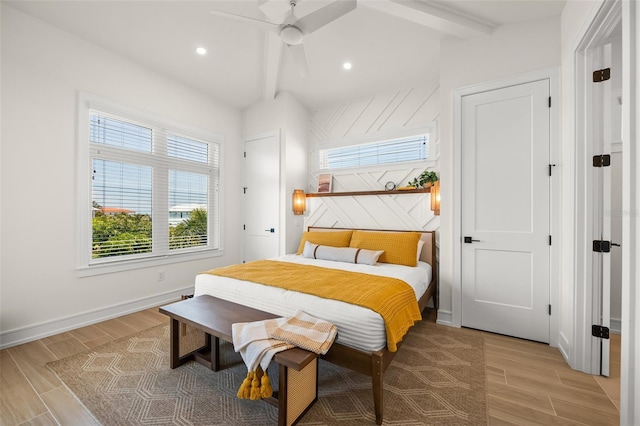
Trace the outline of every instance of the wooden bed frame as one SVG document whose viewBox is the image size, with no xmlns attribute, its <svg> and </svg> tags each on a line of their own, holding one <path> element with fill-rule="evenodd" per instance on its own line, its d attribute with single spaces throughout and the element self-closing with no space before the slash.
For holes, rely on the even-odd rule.
<svg viewBox="0 0 640 426">
<path fill-rule="evenodd" d="M 329 351 L 321 358 L 327 361 L 371 377 L 375 411 L 376 423 L 381 426 L 383 419 L 383 384 L 384 374 L 397 352 L 390 352 L 387 348 L 373 352 L 366 352 L 351 348 L 335 342 Z M 435 231 L 412 231 L 420 232 L 425 243 L 419 260 L 429 263 L 432 267 L 432 279 L 425 293 L 418 302 L 421 313 L 432 296 L 436 309 L 438 305 L 437 279 L 438 275 L 436 258 L 435 237 Z M 333 228 L 309 227 L 308 231 L 324 231 L 328 232 L 348 230 L 344 228 Z M 378 232 L 412 232 L 408 231 L 368 230 Z M 397 345 L 399 350 L 402 342 Z"/>
</svg>

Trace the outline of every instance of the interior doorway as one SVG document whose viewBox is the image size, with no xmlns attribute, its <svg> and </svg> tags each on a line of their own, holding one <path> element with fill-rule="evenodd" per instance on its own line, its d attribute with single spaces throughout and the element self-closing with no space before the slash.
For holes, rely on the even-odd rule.
<svg viewBox="0 0 640 426">
<path fill-rule="evenodd" d="M 550 341 L 550 253 L 551 249 L 550 160 L 550 78 L 534 80 L 462 96 L 461 102 L 462 210 L 462 325 L 468 327 L 546 343 Z"/>
<path fill-rule="evenodd" d="M 560 245 L 551 241 L 558 241 L 560 218 L 560 175 L 554 166 L 559 162 L 559 96 L 559 68 L 549 68 L 457 89 L 453 93 L 454 116 L 453 131 L 453 168 L 456 172 L 452 179 L 453 190 L 452 201 L 457 207 L 453 212 L 453 241 L 459 242 L 453 261 L 452 306 L 451 323 L 457 326 L 465 326 L 490 330 L 486 325 L 478 326 L 477 315 L 469 321 L 468 300 L 475 305 L 486 305 L 485 313 L 494 312 L 506 308 L 523 312 L 536 310 L 538 314 L 544 314 L 544 336 L 525 336 L 529 339 L 548 342 L 551 347 L 558 347 L 560 343 Z M 545 95 L 528 97 L 535 105 L 540 100 L 543 108 L 535 114 L 533 122 L 542 124 L 541 114 L 545 115 L 546 142 L 547 150 L 544 154 L 544 162 L 535 161 L 536 166 L 524 166 L 524 162 L 513 161 L 528 149 L 508 150 L 513 147 L 493 144 L 504 135 L 485 135 L 478 139 L 481 143 L 489 143 L 484 148 L 489 155 L 481 166 L 490 168 L 479 172 L 475 166 L 466 169 L 470 164 L 464 155 L 463 142 L 470 129 L 465 130 L 463 123 L 463 103 L 476 98 L 476 94 L 503 94 L 502 89 L 524 87 L 533 82 L 549 85 L 542 91 Z M 487 207 L 484 218 L 473 218 L 468 210 L 476 211 L 468 205 L 470 198 L 477 202 L 498 202 L 496 196 L 507 198 L 522 189 L 536 193 L 535 200 L 544 204 L 547 218 L 544 222 L 531 220 L 539 225 L 529 226 L 530 247 L 523 245 L 515 250 L 521 252 L 517 256 L 531 258 L 545 256 L 548 260 L 545 269 L 546 280 L 532 272 L 528 278 L 515 277 L 515 273 L 508 277 L 500 277 L 498 284 L 505 285 L 517 278 L 521 290 L 526 287 L 521 284 L 528 283 L 529 289 L 538 288 L 539 283 L 543 282 L 545 295 L 534 296 L 528 300 L 512 298 L 508 300 L 491 286 L 476 286 L 479 277 L 486 283 L 487 274 L 474 275 L 472 266 L 465 264 L 468 259 L 477 264 L 479 259 L 481 264 L 489 256 L 499 257 L 499 237 L 494 238 L 485 232 L 497 227 L 495 212 L 504 204 Z M 527 97 L 515 96 L 510 102 L 507 95 L 505 102 L 479 102 L 473 109 L 484 119 L 482 115 Z M 530 170 L 529 178 L 517 183 L 520 189 L 510 187 L 509 178 L 497 176 L 502 173 L 508 176 L 517 173 L 510 169 L 512 161 L 525 170 Z M 480 198 L 474 189 L 474 176 L 483 179 Z M 516 208 L 521 210 L 513 214 L 521 214 L 531 203 L 524 202 Z M 495 123 L 481 128 L 495 130 L 505 126 Z M 514 330 L 500 330 L 496 331 L 505 334 L 517 335 Z M 518 145 L 530 138 L 526 135 L 518 138 Z M 503 208 L 513 211 L 514 201 Z M 465 223 L 467 218 L 477 223 L 470 225 Z M 544 249 L 540 247 L 532 248 L 538 244 L 544 244 Z M 481 235 L 486 239 L 482 243 L 474 240 L 482 240 Z M 510 288 L 511 296 L 515 296 L 514 290 Z M 502 322 L 511 322 L 508 318 Z M 472 190 L 468 195 L 466 189 Z"/>
<path fill-rule="evenodd" d="M 615 335 L 618 347 L 621 329 L 622 293 L 622 265 L 620 244 L 622 235 L 622 167 L 624 154 L 622 148 L 622 83 L 623 79 L 622 56 L 622 13 L 620 1 L 614 1 L 603 6 L 576 51 L 576 109 L 580 112 L 576 116 L 576 204 L 577 253 L 583 255 L 583 263 L 579 263 L 577 282 L 585 282 L 585 325 L 578 324 L 577 329 L 584 328 L 576 334 L 576 346 L 584 348 L 583 365 L 574 367 L 595 375 L 609 376 L 612 365 L 620 365 L 619 352 L 615 360 L 610 357 L 611 336 Z M 580 308 L 578 304 L 576 318 L 580 318 Z"/>
</svg>

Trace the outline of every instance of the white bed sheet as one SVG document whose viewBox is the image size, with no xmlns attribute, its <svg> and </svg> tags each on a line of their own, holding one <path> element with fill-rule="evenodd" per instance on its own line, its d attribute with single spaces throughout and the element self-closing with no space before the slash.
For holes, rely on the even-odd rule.
<svg viewBox="0 0 640 426">
<path fill-rule="evenodd" d="M 381 316 L 369 309 L 334 300 L 326 299 L 311 295 L 224 277 L 207 274 L 196 275 L 194 296 L 206 294 L 257 309 L 283 316 L 290 316 L 300 309 L 311 315 L 331 322 L 337 326 L 338 332 L 336 341 L 343 345 L 368 352 L 380 350 L 386 346 L 386 336 L 384 322 Z M 416 267 L 411 267 L 382 263 L 375 265 L 354 264 L 306 258 L 294 254 L 272 259 L 282 261 L 364 273 L 397 278 L 407 282 L 413 289 L 417 300 L 423 295 L 431 281 L 432 269 L 428 263 L 422 262 Z"/>
</svg>

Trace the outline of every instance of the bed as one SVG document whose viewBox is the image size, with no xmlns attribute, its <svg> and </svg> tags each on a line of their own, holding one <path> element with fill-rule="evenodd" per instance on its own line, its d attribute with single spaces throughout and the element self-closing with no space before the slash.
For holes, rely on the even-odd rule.
<svg viewBox="0 0 640 426">
<path fill-rule="evenodd" d="M 292 315 L 299 309 L 319 318 L 332 322 L 338 327 L 338 336 L 331 348 L 322 358 L 329 362 L 339 365 L 371 377 L 376 420 L 377 424 L 382 424 L 383 416 L 383 380 L 385 372 L 402 342 L 395 343 L 396 351 L 391 351 L 387 345 L 382 317 L 369 309 L 294 291 L 275 288 L 236 279 L 204 273 L 196 275 L 194 296 L 207 294 L 264 311 L 284 316 Z M 429 300 L 433 298 L 433 303 L 437 308 L 437 265 L 435 259 L 435 232 L 417 231 L 421 242 L 417 265 L 413 267 L 387 263 L 377 263 L 373 265 L 347 263 L 306 257 L 301 254 L 285 255 L 274 260 L 281 262 L 287 262 L 389 277 L 402 280 L 411 286 L 420 312 L 426 307 Z M 310 227 L 307 232 L 316 236 L 318 232 L 346 232 L 346 229 Z M 371 232 L 405 232 L 403 231 L 357 230 Z"/>
</svg>

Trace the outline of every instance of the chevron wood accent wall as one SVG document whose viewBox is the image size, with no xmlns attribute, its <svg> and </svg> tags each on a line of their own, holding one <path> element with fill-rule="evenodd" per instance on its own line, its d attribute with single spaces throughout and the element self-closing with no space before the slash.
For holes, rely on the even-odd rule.
<svg viewBox="0 0 640 426">
<path fill-rule="evenodd" d="M 413 163 L 409 166 L 397 165 L 332 172 L 333 178 L 333 192 L 381 190 L 389 180 L 403 187 L 426 168 L 437 171 L 440 148 L 439 126 L 440 108 L 438 84 L 434 84 L 384 93 L 313 111 L 311 117 L 309 192 L 316 192 L 318 175 L 318 150 L 325 144 L 333 144 L 351 140 L 361 137 L 387 139 L 394 132 L 415 128 L 430 126 L 434 129 L 430 137 L 429 160 L 422 163 Z M 376 195 L 309 198 L 305 226 L 355 227 L 373 229 L 400 229 L 433 230 L 439 228 L 439 216 L 434 216 L 430 208 L 430 194 L 384 194 Z"/>
</svg>

